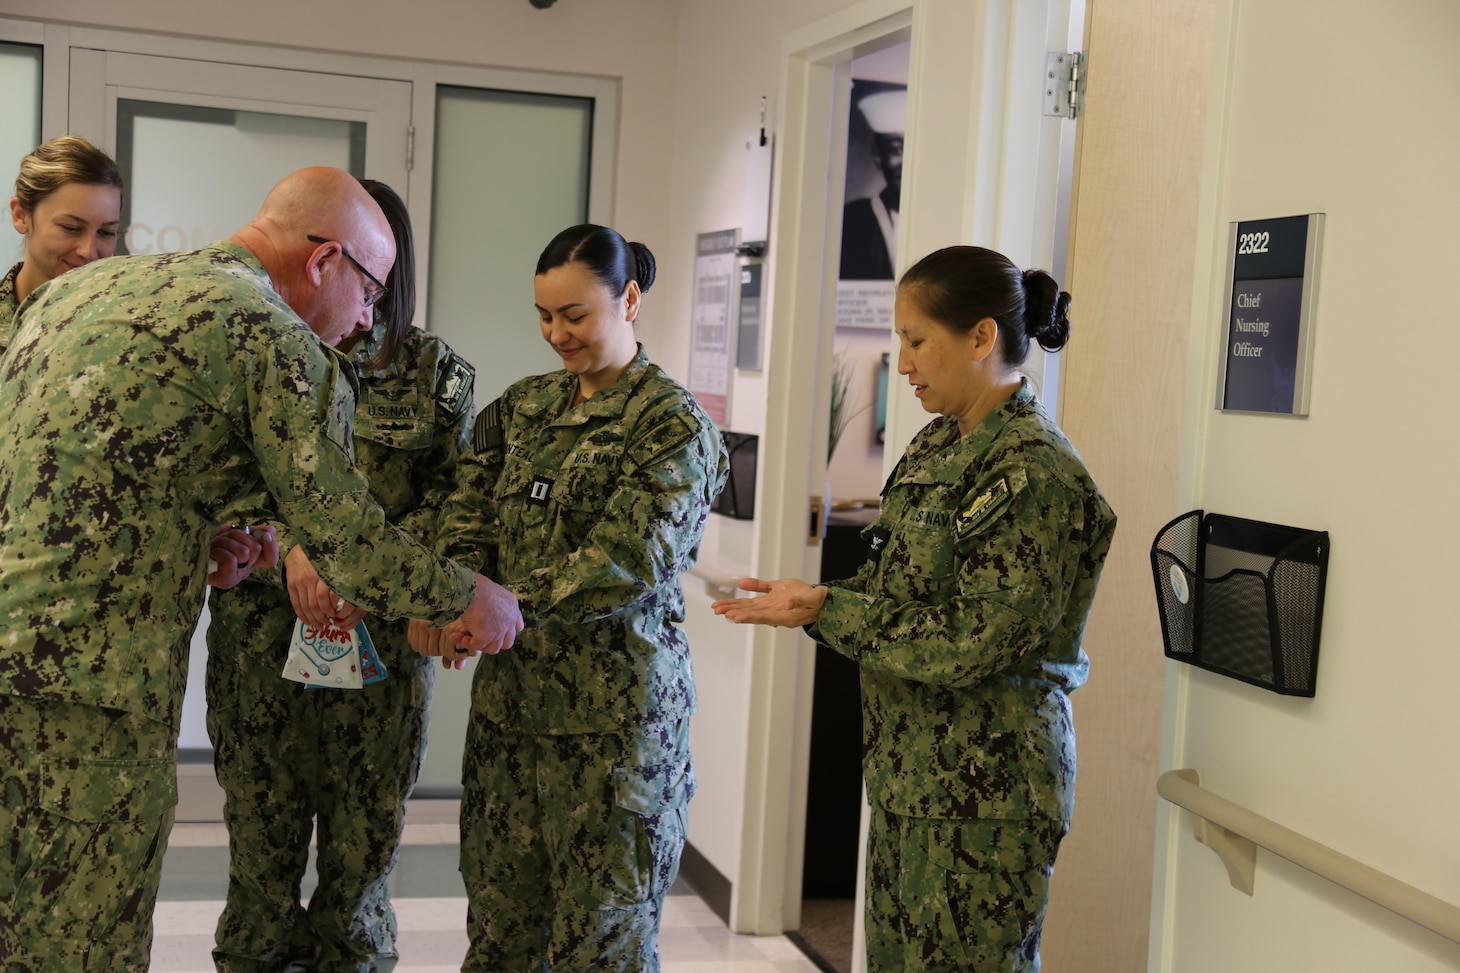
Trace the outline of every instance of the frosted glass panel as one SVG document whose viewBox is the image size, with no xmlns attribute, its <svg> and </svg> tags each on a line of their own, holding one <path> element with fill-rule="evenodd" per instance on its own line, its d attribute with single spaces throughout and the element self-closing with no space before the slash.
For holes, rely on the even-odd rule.
<svg viewBox="0 0 1460 973">
<path fill-rule="evenodd" d="M 438 89 L 427 329 L 440 335 L 475 366 L 477 407 L 484 406 L 516 378 L 560 368 L 560 361 L 543 342 L 533 304 L 533 274 L 538 254 L 556 232 L 587 219 L 593 100 L 445 86 Z"/>
<path fill-rule="evenodd" d="M 427 329 L 439 335 L 476 367 L 475 403 L 480 410 L 517 378 L 558 368 L 562 362 L 543 341 L 533 303 L 533 276 L 538 254 L 557 231 L 587 220 L 593 99 L 531 95 L 473 88 L 438 87 Z M 467 671 L 438 673 L 432 706 L 431 741 L 416 790 L 418 796 L 459 796 L 461 763 L 470 698 L 471 671 L 478 660 L 469 660 Z"/>
<path fill-rule="evenodd" d="M 41 119 L 41 47 L 0 42 L 0 188 L 0 201 L 7 202 L 14 194 L 14 182 L 22 158 L 40 143 Z M 12 228 L 7 205 L 0 229 L 0 277 L 23 256 L 23 239 Z"/>
<path fill-rule="evenodd" d="M 309 165 L 330 165 L 363 175 L 365 123 L 342 120 L 167 104 L 118 99 L 118 161 L 128 185 L 122 217 L 126 230 L 122 252 L 137 254 L 195 249 L 231 234 L 253 217 L 268 190 L 286 174 Z"/>
</svg>

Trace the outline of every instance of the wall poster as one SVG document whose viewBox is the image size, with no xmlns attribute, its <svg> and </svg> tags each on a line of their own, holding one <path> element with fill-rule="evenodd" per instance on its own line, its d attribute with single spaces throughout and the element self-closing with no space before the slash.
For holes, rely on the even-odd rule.
<svg viewBox="0 0 1460 973">
<path fill-rule="evenodd" d="M 697 234 L 694 268 L 689 388 L 716 424 L 724 428 L 728 423 L 732 360 L 731 325 L 738 278 L 737 254 L 738 229 Z"/>
</svg>

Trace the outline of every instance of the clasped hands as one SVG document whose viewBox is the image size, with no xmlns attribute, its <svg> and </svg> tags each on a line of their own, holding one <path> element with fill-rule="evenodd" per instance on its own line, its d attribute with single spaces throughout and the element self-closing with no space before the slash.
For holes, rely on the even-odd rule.
<svg viewBox="0 0 1460 973">
<path fill-rule="evenodd" d="M 510 591 L 478 573 L 472 601 L 461 616 L 443 628 L 433 628 L 423 620 L 410 620 L 408 636 L 411 646 L 422 655 L 441 657 L 445 668 L 461 668 L 467 658 L 483 652 L 494 655 L 513 646 L 516 636 L 524 626 L 517 599 Z M 367 611 L 352 604 L 339 595 L 317 574 L 302 548 L 295 546 L 285 558 L 289 594 L 297 616 L 310 625 L 352 629 L 367 615 Z"/>
<path fill-rule="evenodd" d="M 279 550 L 274 526 L 265 524 L 253 525 L 227 524 L 219 527 L 210 545 L 207 584 L 219 589 L 232 588 L 250 576 L 254 569 L 272 567 L 278 563 Z"/>
<path fill-rule="evenodd" d="M 412 647 L 422 655 L 441 658 L 444 669 L 462 669 L 467 658 L 483 653 L 494 655 L 513 646 L 517 634 L 523 630 L 524 624 L 517 598 L 512 592 L 478 573 L 472 603 L 461 617 L 442 628 L 434 628 L 425 620 L 413 619 L 408 625 L 408 639 Z"/>
<path fill-rule="evenodd" d="M 823 585 L 812 586 L 796 579 L 784 579 L 769 581 L 748 577 L 740 579 L 738 585 L 741 590 L 760 593 L 760 597 L 720 599 L 711 604 L 714 612 L 737 624 L 759 624 L 786 627 L 800 627 L 817 621 L 829 590 Z"/>
</svg>

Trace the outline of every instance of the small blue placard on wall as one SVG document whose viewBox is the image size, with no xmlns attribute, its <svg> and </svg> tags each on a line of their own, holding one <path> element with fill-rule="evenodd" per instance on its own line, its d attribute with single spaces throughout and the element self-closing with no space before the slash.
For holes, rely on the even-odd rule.
<svg viewBox="0 0 1460 973">
<path fill-rule="evenodd" d="M 1318 213 L 1290 217 L 1230 223 L 1224 345 L 1217 391 L 1217 408 L 1222 410 L 1307 416 L 1312 367 L 1313 311 L 1324 214 Z"/>
</svg>

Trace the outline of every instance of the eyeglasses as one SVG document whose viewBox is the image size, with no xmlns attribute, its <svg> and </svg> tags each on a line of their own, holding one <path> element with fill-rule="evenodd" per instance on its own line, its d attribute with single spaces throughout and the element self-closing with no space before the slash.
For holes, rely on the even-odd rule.
<svg viewBox="0 0 1460 973">
<path fill-rule="evenodd" d="M 364 307 L 371 307 L 380 301 L 386 294 L 386 286 L 349 253 L 341 242 L 340 247 L 341 254 L 366 278 L 378 288 L 372 294 L 369 290 L 365 290 L 363 303 Z M 332 241 L 313 235 L 307 235 L 307 240 L 321 245 Z"/>
</svg>

